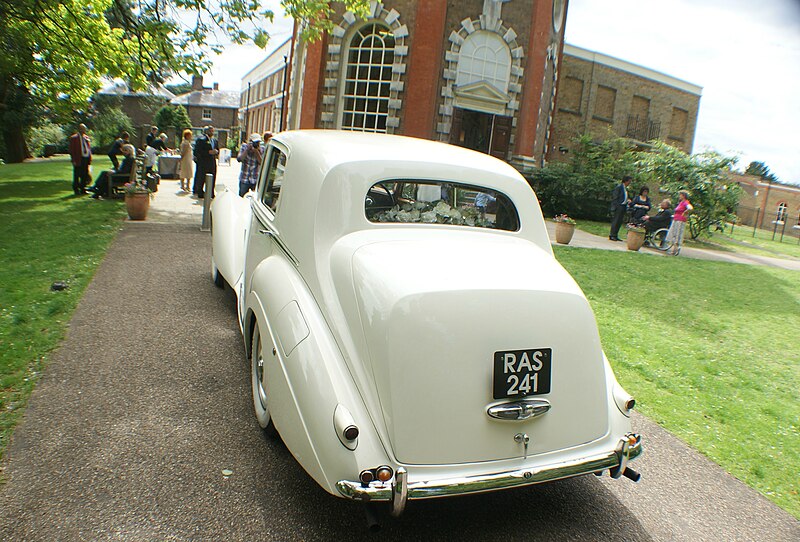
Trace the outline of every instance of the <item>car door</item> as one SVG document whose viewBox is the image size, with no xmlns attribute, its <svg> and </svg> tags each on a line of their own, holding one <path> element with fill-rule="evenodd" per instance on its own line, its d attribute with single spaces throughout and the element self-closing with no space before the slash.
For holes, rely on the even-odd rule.
<svg viewBox="0 0 800 542">
<path fill-rule="evenodd" d="M 245 261 L 244 292 L 249 293 L 252 289 L 251 281 L 253 273 L 258 264 L 273 253 L 276 248 L 276 239 L 279 234 L 276 222 L 276 218 L 280 201 L 279 197 L 284 175 L 287 155 L 285 149 L 277 147 L 277 142 L 273 142 L 267 149 L 265 165 L 262 169 L 256 191 L 251 197 L 251 220 L 245 255 Z"/>
</svg>

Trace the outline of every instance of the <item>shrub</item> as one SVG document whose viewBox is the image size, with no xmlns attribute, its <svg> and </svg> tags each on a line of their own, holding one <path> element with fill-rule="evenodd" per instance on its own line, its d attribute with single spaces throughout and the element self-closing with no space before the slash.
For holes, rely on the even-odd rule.
<svg viewBox="0 0 800 542">
<path fill-rule="evenodd" d="M 39 125 L 32 127 L 28 132 L 26 139 L 29 151 L 34 156 L 44 156 L 44 145 L 54 145 L 58 146 L 62 145 L 66 138 L 66 136 L 62 127 L 49 121 L 45 121 Z"/>
</svg>

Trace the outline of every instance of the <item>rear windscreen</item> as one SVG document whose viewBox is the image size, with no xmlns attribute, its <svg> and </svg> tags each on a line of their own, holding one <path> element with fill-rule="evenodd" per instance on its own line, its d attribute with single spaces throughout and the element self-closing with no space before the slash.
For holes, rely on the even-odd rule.
<svg viewBox="0 0 800 542">
<path fill-rule="evenodd" d="M 371 187 L 365 199 L 365 210 L 368 220 L 377 223 L 408 223 L 457 225 L 514 231 L 519 230 L 519 220 L 517 211 L 509 198 L 502 193 L 486 188 L 445 181 L 394 180 L 377 183 Z"/>
</svg>

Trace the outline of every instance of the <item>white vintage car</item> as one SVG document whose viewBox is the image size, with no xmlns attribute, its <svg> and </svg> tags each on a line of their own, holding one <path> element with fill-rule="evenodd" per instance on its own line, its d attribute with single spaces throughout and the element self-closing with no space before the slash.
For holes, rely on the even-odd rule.
<svg viewBox="0 0 800 542">
<path fill-rule="evenodd" d="M 641 453 L 640 435 L 631 432 L 629 415 L 635 401 L 618 385 L 602 350 L 593 313 L 582 291 L 554 258 L 538 201 L 528 184 L 512 167 L 487 155 L 444 144 L 395 136 L 328 131 L 295 131 L 278 134 L 268 143 L 257 189 L 243 197 L 226 190 L 212 204 L 213 278 L 218 285 L 230 284 L 237 294 L 240 323 L 252 370 L 252 393 L 256 417 L 262 428 L 275 428 L 297 461 L 318 484 L 333 495 L 366 502 L 389 501 L 395 516 L 412 500 L 498 490 L 608 470 L 613 477 L 639 478 L 627 463 Z"/>
</svg>

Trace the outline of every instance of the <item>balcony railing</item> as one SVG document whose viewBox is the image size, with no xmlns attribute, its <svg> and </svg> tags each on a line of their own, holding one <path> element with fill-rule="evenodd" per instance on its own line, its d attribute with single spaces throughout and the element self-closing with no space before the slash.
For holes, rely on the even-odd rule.
<svg viewBox="0 0 800 542">
<path fill-rule="evenodd" d="M 660 122 L 652 121 L 644 117 L 644 118 L 637 115 L 628 115 L 626 132 L 625 136 L 636 140 L 644 142 L 659 138 L 660 134 Z"/>
</svg>

